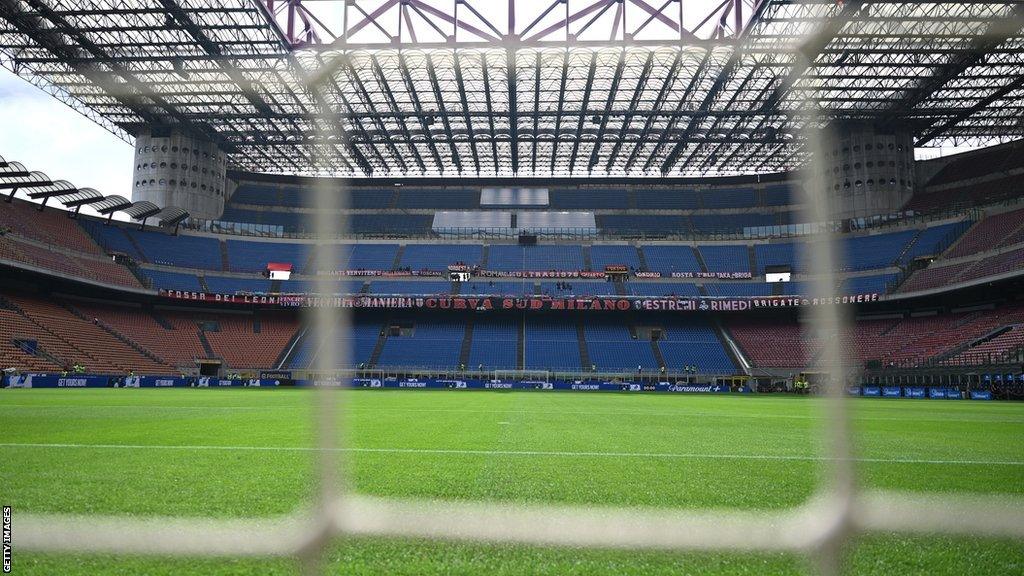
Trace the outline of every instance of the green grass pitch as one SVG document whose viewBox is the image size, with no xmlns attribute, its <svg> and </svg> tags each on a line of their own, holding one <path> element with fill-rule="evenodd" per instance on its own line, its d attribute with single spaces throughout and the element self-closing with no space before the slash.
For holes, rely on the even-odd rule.
<svg viewBox="0 0 1024 576">
<path fill-rule="evenodd" d="M 815 398 L 443 391 L 340 391 L 347 408 L 346 445 L 358 449 L 345 454 L 351 482 L 358 492 L 382 496 L 640 507 L 782 509 L 802 503 L 816 487 L 823 468 L 820 434 L 827 423 Z M 14 532 L 20 512 L 229 517 L 283 514 L 303 505 L 311 494 L 312 446 L 312 392 L 304 390 L 8 390 L 0 391 L 0 503 L 14 507 Z M 1020 496 L 1024 491 L 1024 403 L 859 399 L 854 401 L 859 481 L 869 487 L 948 494 L 984 493 Z M 809 568 L 801 557 L 784 554 L 684 554 L 445 543 L 391 539 L 358 539 L 338 542 L 328 557 L 334 573 L 360 574 L 801 574 Z M 1024 543 L 984 539 L 870 534 L 849 546 L 847 564 L 852 574 L 1024 574 Z M 298 569 L 290 560 L 161 558 L 47 555 L 14 550 L 14 574 L 292 574 Z"/>
</svg>

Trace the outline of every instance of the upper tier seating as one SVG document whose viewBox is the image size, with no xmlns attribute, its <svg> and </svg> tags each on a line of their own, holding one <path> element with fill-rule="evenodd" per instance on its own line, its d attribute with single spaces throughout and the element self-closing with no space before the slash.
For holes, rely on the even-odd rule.
<svg viewBox="0 0 1024 576">
<path fill-rule="evenodd" d="M 604 189 L 583 188 L 579 189 L 552 189 L 549 193 L 549 207 L 557 209 L 624 209 L 629 208 L 628 192 L 624 189 Z"/>
<path fill-rule="evenodd" d="M 0 236 L 0 258 L 22 263 L 56 273 L 60 276 L 71 278 L 75 277 L 113 285 L 135 288 L 142 287 L 138 281 L 127 268 L 118 264 L 103 256 L 74 256 L 52 250 L 22 241 L 13 236 Z"/>
<path fill-rule="evenodd" d="M 82 226 L 92 237 L 98 245 L 102 247 L 105 252 L 126 254 L 137 262 L 144 262 L 145 258 L 138 250 L 121 227 L 114 225 L 107 225 L 91 219 L 82 219 L 80 222 Z"/>
<path fill-rule="evenodd" d="M 92 255 L 100 255 L 99 246 L 77 225 L 76 220 L 69 218 L 67 212 L 50 208 L 40 212 L 35 204 L 18 200 L 10 203 L 0 202 L 0 228 L 8 228 L 16 234 L 41 242 Z"/>
<path fill-rule="evenodd" d="M 230 270 L 240 272 L 261 272 L 266 270 L 266 265 L 270 262 L 291 263 L 295 272 L 302 273 L 310 256 L 312 245 L 308 244 L 276 242 L 261 242 L 237 240 L 227 240 L 228 259 Z"/>
<path fill-rule="evenodd" d="M 993 249 L 1001 245 L 1015 233 L 1024 226 L 1024 209 L 1020 209 L 986 217 L 969 229 L 949 251 L 945 257 L 950 258 L 966 256 Z"/>
<path fill-rule="evenodd" d="M 132 230 L 123 231 L 133 238 L 148 262 L 164 265 L 211 270 L 221 270 L 221 260 L 219 240 L 215 238 L 184 235 L 174 237 L 158 232 L 147 232 Z"/>
<path fill-rule="evenodd" d="M 986 177 L 993 174 L 1018 168 L 1024 168 L 1024 150 L 1018 144 L 964 154 L 954 158 L 934 175 L 928 182 L 929 187 L 952 183 L 970 179 Z"/>
<path fill-rule="evenodd" d="M 767 206 L 781 206 L 790 205 L 795 202 L 796 191 L 795 191 L 787 185 L 772 185 L 765 187 L 763 191 L 764 197 L 764 204 Z"/>
<path fill-rule="evenodd" d="M 396 206 L 397 208 L 418 209 L 455 209 L 459 208 L 466 209 L 480 208 L 480 189 L 443 188 L 420 189 L 406 187 L 400 190 Z"/>
<path fill-rule="evenodd" d="M 655 189 L 639 188 L 634 191 L 637 208 L 642 209 L 685 210 L 700 209 L 700 199 L 697 191 L 690 189 Z"/>
<path fill-rule="evenodd" d="M 701 191 L 702 207 L 710 209 L 735 208 L 740 208 L 751 207 L 755 205 L 754 192 L 753 188 L 713 188 Z"/>
<path fill-rule="evenodd" d="M 690 229 L 687 218 L 679 215 L 624 215 L 600 214 L 595 216 L 596 223 L 599 229 L 607 234 L 628 235 L 644 234 L 651 235 L 663 235 L 687 233 Z"/>
<path fill-rule="evenodd" d="M 929 190 L 914 195 L 903 209 L 922 213 L 941 212 L 973 206 L 979 206 L 1009 200 L 1020 196 L 1024 185 L 1024 174 L 1014 174 L 986 180 L 981 182 L 965 184 L 936 190 Z"/>
</svg>

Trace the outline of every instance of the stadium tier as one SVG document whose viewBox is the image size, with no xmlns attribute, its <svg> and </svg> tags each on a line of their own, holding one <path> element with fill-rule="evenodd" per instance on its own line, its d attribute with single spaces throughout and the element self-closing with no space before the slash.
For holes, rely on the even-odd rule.
<svg viewBox="0 0 1024 576">
<path fill-rule="evenodd" d="M 3 573 L 105 576 L 115 574 L 518 574 L 999 575 L 1024 573 L 1024 393 L 1024 0 L 863 1 L 855 0 L 0 0 L 0 143 L 0 250 L 0 489 L 3 495 Z"/>
<path fill-rule="evenodd" d="M 544 192 L 486 193 L 481 188 L 352 186 L 348 191 L 350 235 L 327 243 L 288 233 L 306 229 L 314 211 L 311 184 L 249 182 L 243 179 L 226 205 L 223 218 L 241 223 L 242 229 L 187 224 L 179 233 L 39 209 L 21 200 L 0 204 L 0 256 L 5 266 L 119 290 L 130 288 L 143 299 L 125 295 L 109 301 L 79 299 L 65 288 L 52 304 L 17 285 L 5 301 L 4 321 L 13 333 L 4 343 L 4 361 L 35 369 L 57 369 L 79 363 L 101 371 L 151 374 L 193 370 L 198 363 L 219 362 L 225 370 L 307 369 L 337 346 L 336 368 L 518 370 L 615 373 L 692 369 L 721 375 L 754 370 L 798 370 L 814 364 L 818 350 L 793 319 L 791 308 L 768 318 L 757 307 L 806 304 L 811 278 L 803 273 L 809 237 L 797 223 L 799 195 L 789 180 L 749 185 L 552 187 Z M 881 305 L 918 293 L 940 293 L 991 279 L 1013 277 L 1024 267 L 1024 209 L 999 204 L 923 218 L 904 213 L 879 220 L 845 221 L 837 244 L 840 260 L 835 272 L 834 293 Z M 858 321 L 856 327 L 857 361 L 865 365 L 958 365 L 981 358 L 1011 358 L 1020 348 L 1015 304 L 998 304 L 987 312 L 911 315 L 913 303 L 895 311 L 896 319 Z M 601 235 L 541 235 L 535 245 L 487 233 L 473 238 L 429 230 L 435 213 L 457 208 L 469 220 L 511 208 L 525 222 L 559 222 L 558 212 L 594 214 Z M 350 330 L 338 330 L 318 342 L 301 314 L 278 305 L 314 295 L 323 277 L 331 278 L 335 294 L 365 299 L 380 310 L 358 310 Z M 977 177 L 970 169 L 943 168 L 932 180 L 938 187 Z M 619 315 L 585 317 L 556 311 L 589 306 L 619 309 Z M 643 311 L 669 301 L 693 314 L 664 316 Z M 270 264 L 291 268 L 290 279 L 267 278 Z M 188 304 L 208 307 L 211 301 L 242 305 L 240 309 L 194 310 Z M 766 282 L 768 271 L 792 274 L 787 282 Z M 255 238 L 246 224 L 278 226 Z M 354 224 L 359 219 L 378 221 L 373 231 Z M 440 316 L 437 307 L 464 308 Z M 469 275 L 467 280 L 448 276 L 455 270 Z M 532 312 L 507 316 L 517 306 Z"/>
</svg>

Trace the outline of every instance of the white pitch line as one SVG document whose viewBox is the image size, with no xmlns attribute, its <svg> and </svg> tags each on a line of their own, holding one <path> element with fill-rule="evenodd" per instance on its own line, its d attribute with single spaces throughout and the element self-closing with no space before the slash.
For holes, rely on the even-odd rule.
<svg viewBox="0 0 1024 576">
<path fill-rule="evenodd" d="M 696 459 L 782 461 L 832 461 L 837 459 L 831 457 L 802 455 L 780 455 L 642 452 L 538 451 L 399 448 L 337 448 L 332 451 L 358 453 L 379 453 L 457 455 L 564 457 L 647 458 L 670 459 Z M 323 449 L 312 447 L 263 446 L 173 445 L 130 445 L 108 444 L 42 443 L 0 443 L 0 448 L 47 448 L 70 449 L 172 450 L 221 451 L 268 451 L 291 452 L 318 452 Z M 985 465 L 1024 466 L 1024 461 L 1014 460 L 956 460 L 905 458 L 868 458 L 860 457 L 850 459 L 855 462 L 876 463 L 955 465 Z"/>
</svg>

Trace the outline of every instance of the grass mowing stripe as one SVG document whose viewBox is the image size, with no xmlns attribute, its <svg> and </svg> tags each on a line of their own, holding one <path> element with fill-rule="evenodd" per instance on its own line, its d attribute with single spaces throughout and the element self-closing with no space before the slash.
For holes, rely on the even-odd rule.
<svg viewBox="0 0 1024 576">
<path fill-rule="evenodd" d="M 596 410 L 590 411 L 568 410 L 509 410 L 429 408 L 377 407 L 358 407 L 348 406 L 344 411 L 358 414 L 364 412 L 375 413 L 501 414 L 608 416 L 633 416 L 644 417 L 653 416 L 676 417 L 684 416 L 703 417 L 720 417 L 754 419 L 770 419 L 822 421 L 828 418 L 822 414 L 763 414 L 736 412 L 689 411 L 685 410 L 665 411 L 635 410 Z M 166 410 L 170 411 L 203 410 L 218 411 L 241 410 L 264 411 L 281 409 L 276 405 L 256 406 L 180 406 L 139 404 L 107 405 L 87 404 L 89 409 L 113 409 L 147 411 Z M 1024 424 L 1024 419 L 993 418 L 980 414 L 978 418 L 936 416 L 914 418 L 919 422 L 944 422 L 998 424 Z M 71 404 L 10 404 L 0 403 L 0 409 L 21 408 L 56 410 L 65 409 L 81 409 L 83 405 Z M 853 417 L 855 422 L 888 421 L 905 422 L 906 416 L 879 416 L 859 415 L 855 413 Z"/>
<path fill-rule="evenodd" d="M 331 451 L 360 453 L 431 454 L 464 455 L 525 456 L 635 458 L 748 460 L 813 461 L 835 461 L 833 457 L 821 456 L 755 454 L 750 455 L 738 454 L 639 452 L 601 452 L 545 451 L 485 450 L 457 449 L 377 448 L 336 448 Z M 323 450 L 315 447 L 190 445 L 130 445 L 106 444 L 39 443 L 0 443 L 0 448 L 112 449 L 137 450 L 151 449 L 160 450 L 204 450 L 249 451 L 317 452 Z M 956 465 L 981 465 L 1024 466 L 1024 461 L 966 460 L 919 459 L 911 458 L 869 458 L 859 457 L 850 459 L 855 462 L 877 463 Z"/>
</svg>

